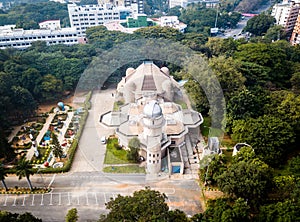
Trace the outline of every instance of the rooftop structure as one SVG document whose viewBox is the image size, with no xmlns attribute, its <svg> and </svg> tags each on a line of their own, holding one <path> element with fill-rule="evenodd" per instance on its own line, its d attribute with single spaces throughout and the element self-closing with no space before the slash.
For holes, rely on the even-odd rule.
<svg viewBox="0 0 300 222">
<path fill-rule="evenodd" d="M 120 146 L 128 147 L 129 140 L 137 136 L 141 143 L 140 155 L 147 161 L 147 173 L 151 175 L 156 175 L 163 171 L 170 173 L 182 173 L 189 168 L 191 164 L 190 159 L 196 158 L 193 149 L 199 140 L 200 133 L 199 127 L 203 120 L 201 114 L 192 110 L 184 109 L 179 105 L 173 102 L 181 95 L 178 86 L 169 73 L 169 71 L 166 67 L 160 68 L 151 62 L 145 62 L 135 69 L 131 68 L 126 70 L 126 75 L 118 85 L 116 98 L 124 100 L 125 104 L 117 111 L 110 112 L 103 114 L 100 118 L 100 122 L 109 127 L 115 127 Z"/>
</svg>

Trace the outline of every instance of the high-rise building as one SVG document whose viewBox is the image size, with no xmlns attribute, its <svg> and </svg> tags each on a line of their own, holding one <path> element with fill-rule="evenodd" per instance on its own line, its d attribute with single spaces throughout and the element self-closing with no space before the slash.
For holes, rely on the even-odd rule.
<svg viewBox="0 0 300 222">
<path fill-rule="evenodd" d="M 300 8 L 300 0 L 295 0 L 293 1 L 289 0 L 285 0 L 281 3 L 275 4 L 273 7 L 271 15 L 276 19 L 276 24 L 281 25 L 285 28 L 284 29 L 288 36 L 291 36 L 291 34 L 293 30 L 296 23 Z"/>
</svg>

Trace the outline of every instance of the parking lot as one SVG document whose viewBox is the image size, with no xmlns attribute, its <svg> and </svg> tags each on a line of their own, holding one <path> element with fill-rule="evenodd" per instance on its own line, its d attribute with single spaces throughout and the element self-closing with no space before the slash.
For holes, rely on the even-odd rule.
<svg viewBox="0 0 300 222">
<path fill-rule="evenodd" d="M 41 194 L 31 194 L 9 195 L 0 195 L 0 207 L 3 209 L 8 208 L 5 210 L 11 209 L 14 207 L 25 207 L 28 211 L 30 207 L 43 206 L 46 208 L 53 206 L 69 206 L 73 207 L 84 206 L 91 206 L 102 209 L 105 209 L 105 203 L 109 201 L 112 198 L 116 198 L 118 194 L 125 195 L 130 195 L 127 193 L 123 193 L 117 192 L 115 193 L 101 192 L 54 192 L 53 193 Z M 168 202 L 171 203 L 172 198 L 168 198 Z"/>
</svg>

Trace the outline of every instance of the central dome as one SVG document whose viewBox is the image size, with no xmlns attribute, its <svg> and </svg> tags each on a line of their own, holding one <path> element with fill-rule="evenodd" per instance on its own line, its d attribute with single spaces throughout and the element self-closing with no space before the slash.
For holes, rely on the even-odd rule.
<svg viewBox="0 0 300 222">
<path fill-rule="evenodd" d="M 144 106 L 144 107 L 143 111 L 144 115 L 148 117 L 149 118 L 154 118 L 162 116 L 162 110 L 160 106 L 157 101 L 153 100 L 149 102 Z"/>
</svg>

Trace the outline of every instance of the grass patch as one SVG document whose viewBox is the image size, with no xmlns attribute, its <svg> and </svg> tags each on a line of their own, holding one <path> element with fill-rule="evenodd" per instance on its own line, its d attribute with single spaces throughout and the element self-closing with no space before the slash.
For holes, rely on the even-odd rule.
<svg viewBox="0 0 300 222">
<path fill-rule="evenodd" d="M 216 128 L 212 128 L 211 125 L 211 117 L 207 116 L 209 117 L 203 117 L 203 122 L 200 127 L 202 135 L 205 137 L 208 137 L 210 135 L 212 137 L 222 137 L 224 133 L 222 129 Z"/>
<path fill-rule="evenodd" d="M 120 107 L 120 106 L 124 105 L 124 102 L 122 101 L 116 101 L 115 103 L 114 101 L 113 110 L 114 111 L 119 111 Z"/>
<path fill-rule="evenodd" d="M 127 151 L 124 150 L 119 148 L 118 139 L 116 138 L 109 138 L 107 141 L 105 158 L 104 160 L 104 164 L 118 164 L 129 163 L 129 161 L 127 159 Z"/>
<path fill-rule="evenodd" d="M 182 100 L 178 100 L 174 102 L 182 107 L 182 109 L 188 109 L 188 108 L 187 104 L 183 101 Z"/>
<path fill-rule="evenodd" d="M 137 165 L 130 165 L 126 166 L 108 166 L 103 168 L 103 172 L 110 173 L 143 173 L 143 174 L 145 173 L 145 169 L 144 167 L 140 167 Z"/>
</svg>

